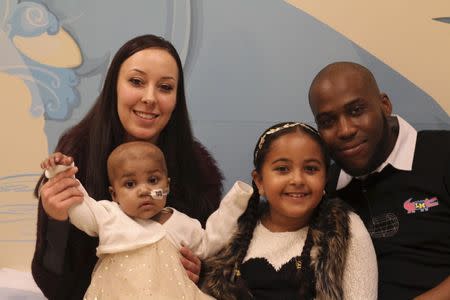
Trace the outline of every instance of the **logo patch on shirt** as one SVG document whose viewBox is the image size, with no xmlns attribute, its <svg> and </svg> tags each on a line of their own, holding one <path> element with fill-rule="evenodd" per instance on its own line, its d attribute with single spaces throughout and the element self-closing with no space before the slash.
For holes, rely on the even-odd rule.
<svg viewBox="0 0 450 300">
<path fill-rule="evenodd" d="M 386 213 L 372 217 L 372 224 L 367 224 L 367 228 L 372 238 L 384 238 L 391 237 L 396 235 L 399 229 L 399 221 L 397 217 L 394 213 Z"/>
<path fill-rule="evenodd" d="M 411 198 L 404 202 L 403 206 L 404 208 L 408 213 L 409 214 L 414 213 L 418 211 L 420 212 L 424 212 L 428 211 L 430 207 L 438 206 L 439 204 L 437 197 L 432 197 L 434 198 L 426 198 L 423 200 L 410 201 L 414 198 Z"/>
</svg>

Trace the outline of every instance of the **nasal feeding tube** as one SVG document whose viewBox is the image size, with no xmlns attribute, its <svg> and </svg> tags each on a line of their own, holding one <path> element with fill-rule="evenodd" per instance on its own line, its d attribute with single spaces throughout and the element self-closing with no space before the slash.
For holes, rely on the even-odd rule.
<svg viewBox="0 0 450 300">
<path fill-rule="evenodd" d="M 145 195 L 143 196 L 147 195 L 151 196 L 154 199 L 159 200 L 163 199 L 163 197 L 168 195 L 169 194 L 169 190 L 168 188 L 164 190 L 161 188 L 157 189 L 154 189 L 148 192 L 142 194 Z"/>
</svg>

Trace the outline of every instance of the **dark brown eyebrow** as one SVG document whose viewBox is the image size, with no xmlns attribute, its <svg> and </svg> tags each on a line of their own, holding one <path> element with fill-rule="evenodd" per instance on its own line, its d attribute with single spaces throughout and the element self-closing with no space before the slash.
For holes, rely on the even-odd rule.
<svg viewBox="0 0 450 300">
<path fill-rule="evenodd" d="M 122 178 L 131 177 L 135 175 L 135 173 L 131 172 L 127 172 L 129 173 L 124 173 L 119 177 Z"/>
<path fill-rule="evenodd" d="M 329 112 L 322 112 L 318 114 L 315 117 L 316 123 L 319 119 L 333 115 L 333 113 Z"/>
<path fill-rule="evenodd" d="M 158 168 L 151 170 L 145 173 L 149 175 L 152 174 L 163 174 L 165 173 L 163 169 L 164 168 Z M 120 178 L 125 178 L 134 176 L 137 174 L 134 172 L 126 172 L 121 175 Z"/>
<path fill-rule="evenodd" d="M 303 162 L 310 163 L 316 163 L 322 165 L 323 165 L 323 162 L 319 159 L 314 158 L 311 158 L 307 159 Z M 270 164 L 275 164 L 279 162 L 286 162 L 286 163 L 290 162 L 290 160 L 286 158 L 280 158 L 275 160 Z"/>
<path fill-rule="evenodd" d="M 364 100 L 363 98 L 357 97 L 344 105 L 344 110 L 345 110 L 360 102 L 363 102 Z M 334 115 L 334 112 L 325 111 L 318 114 L 315 118 L 316 122 L 320 118 L 329 116 Z"/>
<path fill-rule="evenodd" d="M 359 97 L 357 98 L 356 98 L 353 100 L 349 102 L 344 105 L 345 108 L 348 108 L 354 105 L 359 103 L 360 102 L 364 102 L 364 99 Z"/>
<path fill-rule="evenodd" d="M 315 158 L 311 158 L 309 159 L 304 160 L 306 161 L 304 162 L 309 163 L 313 162 L 321 165 L 323 164 L 322 160 L 320 160 Z"/>
<path fill-rule="evenodd" d="M 281 158 L 277 159 L 270 164 L 274 164 L 280 162 L 290 162 L 290 160 L 286 158 Z"/>
<path fill-rule="evenodd" d="M 147 73 L 137 68 L 134 68 L 129 71 L 134 71 L 139 73 L 143 75 L 147 75 Z M 168 80 L 167 79 L 173 80 L 175 81 L 176 80 L 175 77 L 171 76 L 165 76 L 160 79 L 164 79 Z"/>
<path fill-rule="evenodd" d="M 143 74 L 147 74 L 145 72 L 137 68 L 133 68 L 129 71 L 133 71 Z"/>
</svg>

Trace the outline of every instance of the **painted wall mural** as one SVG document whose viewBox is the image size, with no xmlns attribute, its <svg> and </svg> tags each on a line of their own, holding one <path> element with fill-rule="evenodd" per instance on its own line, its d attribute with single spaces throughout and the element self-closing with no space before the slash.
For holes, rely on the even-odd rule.
<svg viewBox="0 0 450 300">
<path fill-rule="evenodd" d="M 0 266 L 21 267 L 29 260 L 35 237 L 35 220 L 37 201 L 32 196 L 32 191 L 40 174 L 39 163 L 48 153 L 48 143 L 44 128 L 46 120 L 63 120 L 69 117 L 73 108 L 79 104 L 79 95 L 76 89 L 79 79 L 72 69 L 81 65 L 81 53 L 76 43 L 60 24 L 56 16 L 39 3 L 5 1 L 2 7 L 0 25 L 0 84 L 1 102 L 0 117 L 2 125 L 0 130 L 4 144 L 1 151 L 0 166 L 0 220 L 1 244 Z"/>
<path fill-rule="evenodd" d="M 288 0 L 287 2 L 301 10 L 308 13 L 350 39 L 355 43 L 368 51 L 407 78 L 431 96 L 446 112 L 450 114 L 450 90 L 447 86 L 450 82 L 450 61 L 449 57 L 450 49 L 450 2 L 446 0 L 438 0 L 433 2 L 400 0 L 394 1 L 372 1 L 369 6 L 367 2 L 350 0 L 330 1 L 313 1 Z"/>
<path fill-rule="evenodd" d="M 0 129 L 3 146 L 0 150 L 0 266 L 29 271 L 34 244 L 37 200 L 32 197 L 32 191 L 41 172 L 39 164 L 54 148 L 61 133 L 83 117 L 97 97 L 111 57 L 126 40 L 143 33 L 153 33 L 171 40 L 179 51 L 185 70 L 187 98 L 195 136 L 211 150 L 226 177 L 225 190 L 237 179 L 250 181 L 251 155 L 254 141 L 264 128 L 282 120 L 301 120 L 314 124 L 307 101 L 307 92 L 312 78 L 326 64 L 339 60 L 356 61 L 373 70 L 381 88 L 390 95 L 396 113 L 401 115 L 417 128 L 450 129 L 450 54 L 450 1 L 439 0 L 426 3 L 382 0 L 369 4 L 355 0 L 341 0 L 338 4 L 327 1 L 219 0 L 135 0 L 131 1 L 89 0 L 68 1 L 46 0 L 0 0 Z"/>
</svg>

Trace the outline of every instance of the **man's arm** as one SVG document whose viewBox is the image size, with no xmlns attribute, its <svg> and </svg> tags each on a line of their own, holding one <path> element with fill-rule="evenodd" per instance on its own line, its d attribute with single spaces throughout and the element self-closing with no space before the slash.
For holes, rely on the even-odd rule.
<svg viewBox="0 0 450 300">
<path fill-rule="evenodd" d="M 416 297 L 414 299 L 418 300 L 433 299 L 439 300 L 442 299 L 449 299 L 450 297 L 450 275 L 435 287 Z M 447 164 L 446 172 L 444 175 L 444 183 L 447 191 L 450 196 L 450 155 L 448 156 L 449 158 Z"/>
<path fill-rule="evenodd" d="M 450 276 L 447 277 L 447 278 L 435 287 L 418 296 L 413 299 L 418 300 L 425 300 L 429 299 L 438 300 L 448 300 L 450 297 Z"/>
<path fill-rule="evenodd" d="M 421 294 L 414 298 L 416 300 L 421 300 L 430 299 L 437 300 L 446 299 L 446 300 L 450 299 L 450 275 L 435 287 Z M 447 155 L 448 160 L 446 164 L 446 170 L 444 174 L 444 182 L 448 195 L 450 195 L 450 152 L 448 156 Z"/>
</svg>

